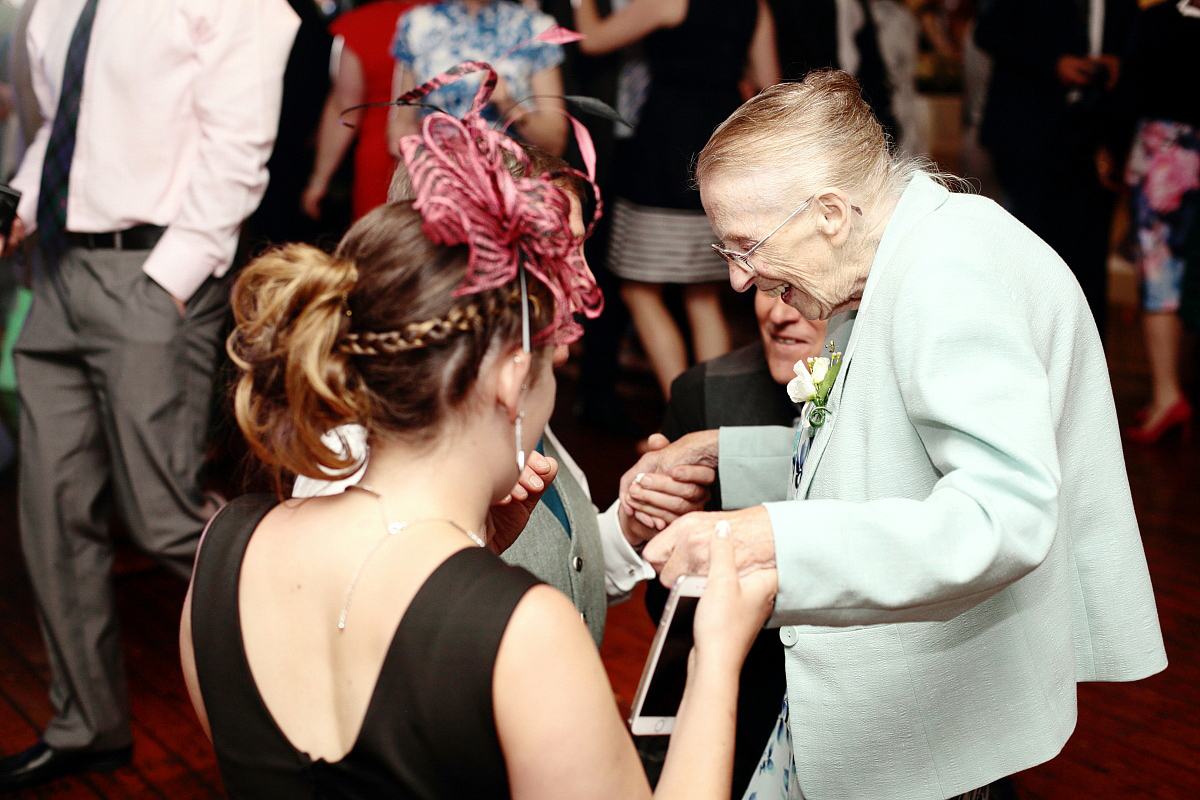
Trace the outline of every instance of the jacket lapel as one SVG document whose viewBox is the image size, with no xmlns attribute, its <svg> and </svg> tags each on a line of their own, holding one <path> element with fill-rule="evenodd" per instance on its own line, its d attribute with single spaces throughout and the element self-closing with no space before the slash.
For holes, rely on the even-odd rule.
<svg viewBox="0 0 1200 800">
<path fill-rule="evenodd" d="M 830 319 L 830 337 L 835 341 L 835 347 L 843 353 L 842 364 L 828 400 L 828 413 L 824 424 L 818 428 L 804 463 L 798 497 L 806 499 L 819 464 L 839 417 L 842 395 L 863 325 L 854 324 L 867 313 L 874 291 L 900 243 L 919 220 L 942 205 L 950 192 L 923 172 L 918 172 L 903 193 L 885 229 L 870 270 L 859 309 Z"/>
</svg>

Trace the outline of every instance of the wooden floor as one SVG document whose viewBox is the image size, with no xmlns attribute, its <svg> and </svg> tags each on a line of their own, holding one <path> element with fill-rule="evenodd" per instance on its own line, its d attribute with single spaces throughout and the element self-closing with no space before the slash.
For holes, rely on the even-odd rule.
<svg viewBox="0 0 1200 800">
<path fill-rule="evenodd" d="M 1126 447 L 1126 458 L 1171 664 L 1165 673 L 1134 684 L 1095 684 L 1080 686 L 1080 712 L 1077 730 L 1060 757 L 1015 777 L 1021 799 L 1200 798 L 1200 459 L 1197 446 L 1175 438 L 1156 447 Z M 176 654 L 176 626 L 185 586 L 124 546 L 120 551 L 116 590 L 128 667 L 134 725 L 134 764 L 111 774 L 69 778 L 19 796 L 27 798 L 222 798 L 214 757 L 187 701 Z M 47 662 L 36 627 L 30 591 L 18 551 L 12 474 L 0 477 L 0 754 L 12 753 L 32 743 L 52 713 L 46 696 Z M 570 414 L 577 368 L 573 362 L 565 368 L 553 428 L 589 474 L 596 500 L 603 506 L 614 497 L 619 474 L 635 459 L 634 439 L 613 439 L 579 427 Z M 611 609 L 602 652 L 619 705 L 628 707 L 653 628 L 638 599 Z M 1116 311 L 1111 322 L 1110 359 L 1119 413 L 1126 423 L 1146 397 L 1147 381 L 1137 324 L 1131 313 Z M 652 431 L 662 410 L 650 376 L 634 369 L 619 390 L 639 422 Z M 748 335 L 744 314 L 740 332 Z"/>
</svg>

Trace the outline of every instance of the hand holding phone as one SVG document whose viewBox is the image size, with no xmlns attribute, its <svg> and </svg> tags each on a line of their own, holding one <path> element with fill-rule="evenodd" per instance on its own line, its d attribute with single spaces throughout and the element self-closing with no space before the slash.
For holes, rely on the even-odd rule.
<svg viewBox="0 0 1200 800">
<path fill-rule="evenodd" d="M 6 185 L 0 185 L 0 236 L 8 238 L 12 231 L 17 209 L 22 193 Z"/>
<path fill-rule="evenodd" d="M 26 234 L 23 222 L 18 217 L 13 220 L 9 234 L 0 234 L 0 257 L 8 258 L 12 256 L 21 246 L 26 238 Z"/>
<path fill-rule="evenodd" d="M 629 721 L 631 732 L 636 735 L 666 735 L 673 731 L 676 715 L 682 699 L 686 683 L 688 658 L 693 646 L 693 626 L 697 606 L 706 584 L 705 577 L 685 576 L 676 582 L 668 597 L 634 700 Z"/>
<path fill-rule="evenodd" d="M 632 733 L 640 735 L 668 734 L 672 732 L 687 681 L 689 659 L 695 642 L 698 660 L 715 666 L 719 673 L 736 677 L 753 640 L 770 614 L 777 588 L 776 569 L 753 569 L 740 578 L 735 563 L 734 544 L 729 521 L 722 519 L 717 522 L 710 542 L 709 577 L 685 576 L 676 581 L 669 596 L 635 697 L 629 722 Z"/>
</svg>

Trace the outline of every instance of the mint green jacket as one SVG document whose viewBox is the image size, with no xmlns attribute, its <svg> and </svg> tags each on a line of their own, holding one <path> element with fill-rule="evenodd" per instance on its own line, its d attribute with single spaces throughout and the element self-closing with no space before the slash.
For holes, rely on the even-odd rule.
<svg viewBox="0 0 1200 800">
<path fill-rule="evenodd" d="M 1164 669 L 1166 661 L 1150 580 L 1131 499 L 1104 352 L 1081 290 L 1065 264 L 1048 246 L 989 199 L 952 193 L 920 173 L 903 194 L 880 243 L 829 403 L 831 415 L 815 436 L 796 501 L 782 502 L 788 482 L 793 431 L 783 428 L 728 428 L 720 430 L 719 471 L 725 509 L 766 503 L 773 527 L 780 580 L 774 619 L 784 643 L 797 776 L 807 800 L 942 800 L 1050 759 L 1059 752 L 1075 726 L 1077 681 L 1136 680 Z"/>
</svg>

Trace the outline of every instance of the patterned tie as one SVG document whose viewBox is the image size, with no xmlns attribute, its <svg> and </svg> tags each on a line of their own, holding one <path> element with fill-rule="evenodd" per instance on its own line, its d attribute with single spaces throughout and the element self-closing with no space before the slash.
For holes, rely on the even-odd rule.
<svg viewBox="0 0 1200 800">
<path fill-rule="evenodd" d="M 54 270 L 66 248 L 66 224 L 69 175 L 76 143 L 76 133 L 86 59 L 98 0 L 87 0 L 73 32 L 67 53 L 59 102 L 54 119 L 43 165 L 37 213 L 40 242 L 46 270 Z"/>
</svg>

